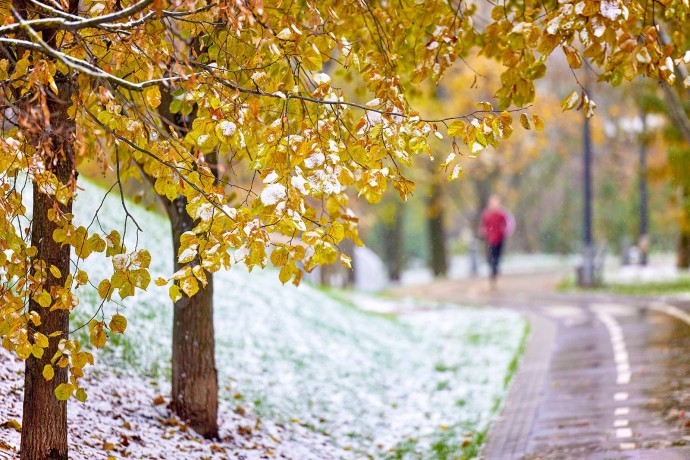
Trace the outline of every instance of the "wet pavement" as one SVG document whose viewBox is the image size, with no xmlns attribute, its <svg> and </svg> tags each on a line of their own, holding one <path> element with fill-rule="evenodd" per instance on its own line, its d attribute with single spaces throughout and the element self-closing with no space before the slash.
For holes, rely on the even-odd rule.
<svg viewBox="0 0 690 460">
<path fill-rule="evenodd" d="M 507 307 L 528 315 L 532 325 L 532 334 L 520 367 L 500 415 L 490 431 L 483 458 L 492 459 L 690 459 L 690 304 L 679 301 L 626 297 L 597 293 L 557 294 L 554 288 L 563 273 L 549 273 L 504 277 L 496 290 L 490 290 L 485 280 L 442 281 L 428 285 L 397 289 L 396 295 L 429 298 L 466 304 Z"/>
</svg>

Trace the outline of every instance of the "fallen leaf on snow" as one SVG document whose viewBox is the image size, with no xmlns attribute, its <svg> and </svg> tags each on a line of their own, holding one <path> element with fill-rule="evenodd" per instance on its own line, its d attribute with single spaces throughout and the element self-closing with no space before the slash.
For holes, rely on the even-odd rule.
<svg viewBox="0 0 690 460">
<path fill-rule="evenodd" d="M 18 421 L 14 419 L 10 419 L 2 424 L 1 427 L 3 428 L 7 428 L 12 429 L 18 432 L 21 432 L 21 425 Z"/>
</svg>

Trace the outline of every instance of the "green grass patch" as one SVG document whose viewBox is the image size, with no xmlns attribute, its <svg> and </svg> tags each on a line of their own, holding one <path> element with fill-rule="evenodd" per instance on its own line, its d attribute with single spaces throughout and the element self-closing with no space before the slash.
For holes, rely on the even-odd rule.
<svg viewBox="0 0 690 460">
<path fill-rule="evenodd" d="M 682 276 L 676 279 L 667 281 L 640 282 L 632 283 L 606 283 L 601 286 L 585 288 L 577 286 L 576 281 L 573 277 L 565 277 L 557 286 L 558 292 L 582 292 L 607 293 L 631 296 L 654 296 L 680 294 L 690 292 L 690 276 Z"/>
</svg>

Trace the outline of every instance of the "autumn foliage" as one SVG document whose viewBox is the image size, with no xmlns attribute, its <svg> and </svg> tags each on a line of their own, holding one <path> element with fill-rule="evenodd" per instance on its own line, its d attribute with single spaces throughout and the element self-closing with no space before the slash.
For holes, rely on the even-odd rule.
<svg viewBox="0 0 690 460">
<path fill-rule="evenodd" d="M 456 141 L 442 165 L 453 179 L 459 176 L 463 150 L 476 154 L 509 138 L 518 120 L 523 129 L 544 128 L 542 118 L 523 109 L 535 98 L 535 81 L 544 76 L 549 56 L 562 51 L 573 70 L 588 64 L 600 68 L 599 79 L 615 85 L 642 74 L 676 86 L 689 61 L 680 30 L 663 28 L 684 23 L 689 9 L 687 0 L 651 2 L 526 0 L 497 4 L 436 0 L 385 2 L 223 0 L 215 2 L 180 0 L 45 2 L 26 0 L 0 3 L 0 82 L 5 110 L 0 145 L 0 331 L 3 346 L 21 358 L 41 358 L 53 341 L 55 350 L 42 372 L 49 381 L 56 368 L 69 369 L 69 380 L 55 388 L 57 398 L 87 399 L 78 379 L 94 357 L 64 331 L 33 333 L 44 312 L 79 308 L 80 293 L 94 288 L 102 300 L 98 314 L 88 324 L 91 346 L 104 347 L 109 333 L 126 333 L 127 319 L 110 307 L 110 300 L 132 296 L 149 286 L 152 251 L 124 243 L 141 229 L 131 217 L 125 229 L 104 229 L 95 224 L 77 227 L 67 205 L 80 197 L 74 172 L 61 181 L 52 165 L 68 154 L 53 137 L 69 138 L 77 169 L 87 160 L 116 175 L 112 193 L 122 193 L 122 183 L 131 178 L 149 182 L 154 192 L 172 201 L 182 196 L 195 227 L 180 237 L 179 270 L 154 283 L 168 286 L 171 300 L 194 295 L 213 272 L 239 264 L 254 267 L 276 266 L 282 283 L 300 283 L 303 271 L 337 261 L 349 266 L 351 258 L 338 249 L 343 238 L 357 240 L 357 218 L 348 205 L 354 194 L 376 203 L 390 186 L 405 199 L 415 188 L 403 172 L 417 155 L 429 155 L 431 138 L 453 137 Z M 459 60 L 479 53 L 504 64 L 495 102 L 477 101 L 475 112 L 424 118 L 408 103 L 407 91 L 427 78 L 436 83 Z M 56 229 L 45 237 L 71 251 L 71 272 L 62 274 L 31 242 L 31 214 L 24 205 L 27 180 L 36 192 L 53 200 L 46 217 Z M 112 275 L 100 280 L 79 268 L 81 260 L 103 256 L 112 262 Z M 583 109 L 591 116 L 595 105 L 574 78 L 575 91 L 562 102 L 563 109 Z M 51 131 L 51 100 L 61 101 L 69 120 L 67 134 Z M 207 159 L 217 154 L 221 175 Z M 27 309 L 30 298 L 40 305 L 39 311 Z"/>
</svg>

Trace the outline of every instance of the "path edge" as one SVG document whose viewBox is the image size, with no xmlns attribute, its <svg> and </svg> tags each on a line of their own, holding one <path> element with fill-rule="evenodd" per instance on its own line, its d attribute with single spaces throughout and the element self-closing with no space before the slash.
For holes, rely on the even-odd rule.
<svg viewBox="0 0 690 460">
<path fill-rule="evenodd" d="M 543 388 L 557 334 L 558 325 L 556 321 L 537 314 L 527 314 L 526 317 L 530 324 L 530 337 L 524 354 L 520 362 L 517 373 L 510 384 L 509 390 L 499 414 L 489 429 L 485 446 L 481 453 L 480 457 L 488 460 L 504 460 L 518 459 L 526 454 L 530 435 L 543 395 Z"/>
</svg>

